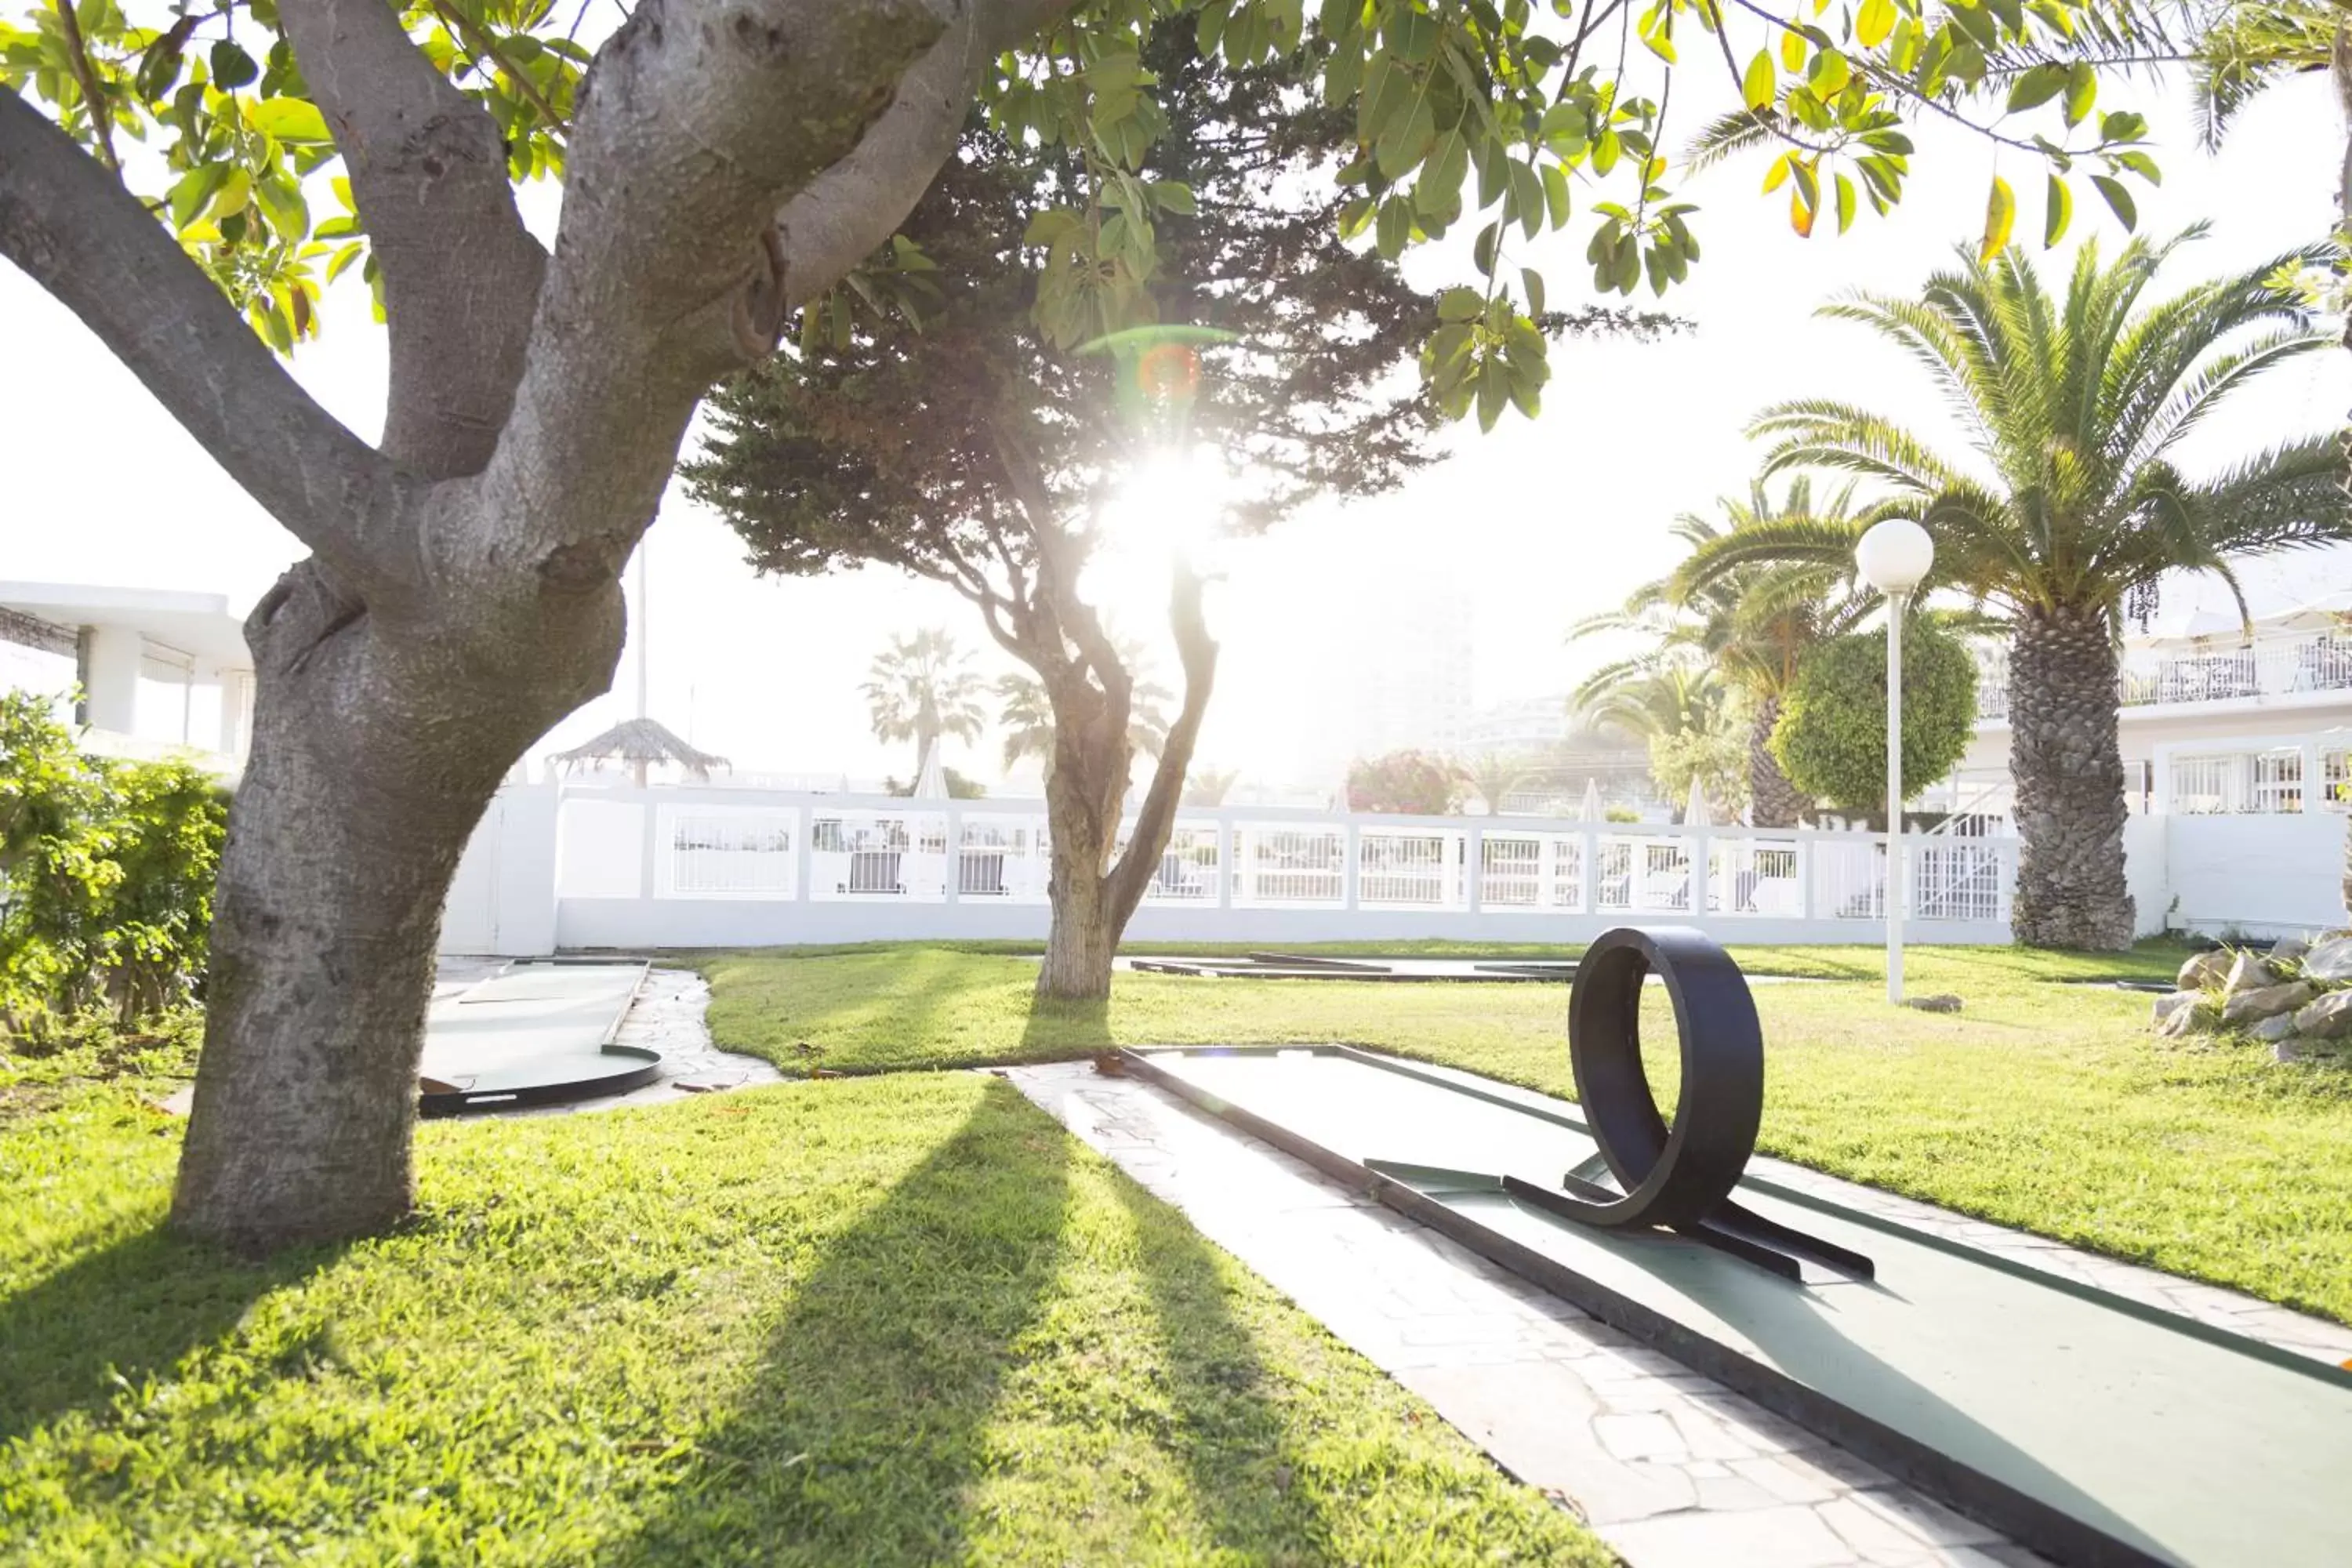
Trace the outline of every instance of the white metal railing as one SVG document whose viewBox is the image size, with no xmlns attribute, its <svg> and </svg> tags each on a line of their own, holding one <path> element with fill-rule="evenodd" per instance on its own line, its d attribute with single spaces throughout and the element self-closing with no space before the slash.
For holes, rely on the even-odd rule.
<svg viewBox="0 0 2352 1568">
<path fill-rule="evenodd" d="M 2352 690 L 2352 639 L 2328 636 L 2290 637 L 2264 637 L 2242 646 L 2205 651 L 2138 647 L 2126 651 L 2118 674 L 2117 705 L 2126 708 L 2196 703 Z M 1979 721 L 2004 722 L 2011 716 L 2006 649 L 1980 644 L 1975 650 L 1979 669 L 1977 716 Z"/>
<path fill-rule="evenodd" d="M 1805 922 L 1827 940 L 1853 940 L 1853 925 L 1885 918 L 1885 852 L 1884 834 L 1574 822 L 1549 819 L 1420 818 L 1247 808 L 1189 813 L 1177 823 L 1146 888 L 1146 904 L 1174 909 L 1574 916 Z M 1044 906 L 1053 862 L 1047 819 L 1037 802 L 919 802 L 808 794 L 756 803 L 743 792 L 596 787 L 560 795 L 557 898 Z M 1971 823 L 1969 833 L 1906 836 L 1915 868 L 1912 918 L 1924 923 L 2005 921 L 2016 840 Z M 2198 778 L 2194 758 L 2175 766 L 2176 793 Z M 2288 787 L 2283 763 L 2273 786 Z"/>
<path fill-rule="evenodd" d="M 687 810 L 664 809 L 662 832 L 670 851 L 666 890 L 676 897 L 793 900 L 798 893 L 798 869 L 795 854 L 800 812 L 787 808 L 699 806 Z"/>
<path fill-rule="evenodd" d="M 1348 900 L 1345 829 L 1324 826 L 1301 828 L 1272 824 L 1243 824 L 1236 827 L 1237 883 L 1234 901 L 1242 907 L 1297 906 L 1346 907 Z"/>
</svg>

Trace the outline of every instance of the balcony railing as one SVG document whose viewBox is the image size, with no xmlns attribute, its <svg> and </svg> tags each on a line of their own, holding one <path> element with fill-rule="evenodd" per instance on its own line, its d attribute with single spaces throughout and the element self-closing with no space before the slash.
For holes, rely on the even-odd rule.
<svg viewBox="0 0 2352 1568">
<path fill-rule="evenodd" d="M 2207 652 L 2179 652 L 2143 649 L 2127 652 L 2118 676 L 2118 704 L 2124 708 L 2224 701 L 2332 691 L 2352 691 L 2352 641 L 2329 636 L 2292 639 L 2263 639 L 2246 646 Z M 2008 668 L 2003 649 L 1979 649 L 1979 721 L 2002 721 L 2009 718 Z"/>
</svg>

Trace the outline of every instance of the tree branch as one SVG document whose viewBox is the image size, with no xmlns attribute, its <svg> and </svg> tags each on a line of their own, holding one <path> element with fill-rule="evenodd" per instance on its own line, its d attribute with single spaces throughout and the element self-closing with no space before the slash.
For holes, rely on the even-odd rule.
<svg viewBox="0 0 2352 1568">
<path fill-rule="evenodd" d="M 280 15 L 303 75 L 350 170 L 352 195 L 383 278 L 391 371 L 383 450 L 408 471 L 436 479 L 476 473 L 488 462 L 510 410 L 546 258 L 515 209 L 503 139 L 485 110 L 440 74 L 407 36 L 394 7 L 380 0 L 285 0 Z"/>
<path fill-rule="evenodd" d="M 715 378 L 772 351 L 786 320 L 786 274 L 814 292 L 838 279 L 799 269 L 775 225 L 776 214 L 839 165 L 853 164 L 879 220 L 893 228 L 947 154 L 945 147 L 867 149 L 868 135 L 891 121 L 901 82 L 940 47 L 972 51 L 1003 28 L 1068 3 L 1065 0 L 650 0 L 600 48 L 574 110 L 562 217 L 509 422 L 478 488 L 477 510 L 491 517 L 531 519 L 527 526 L 454 527 L 433 548 L 438 570 L 510 572 L 519 561 L 535 566 L 543 584 L 593 588 L 614 574 L 656 506 L 696 401 Z M 965 56 L 976 73 L 986 55 Z"/>
<path fill-rule="evenodd" d="M 73 72 L 83 97 L 85 110 L 90 121 L 100 159 L 110 172 L 120 175 L 121 163 L 112 142 L 111 110 L 106 94 L 98 80 L 73 0 L 57 0 L 56 8 L 64 39 L 72 59 Z"/>
<path fill-rule="evenodd" d="M 1170 727 L 1127 848 L 1111 873 L 1110 893 L 1113 920 L 1121 930 L 1139 904 L 1160 866 L 1171 833 L 1184 783 L 1213 686 L 1219 647 L 1208 634 L 1202 605 L 1204 581 L 1188 563 L 1179 562 L 1171 589 L 1170 616 L 1185 677 L 1184 702 L 1176 720 Z"/>
<path fill-rule="evenodd" d="M 813 301 L 893 234 L 956 145 L 971 109 L 981 73 L 996 56 L 1034 34 L 1070 8 L 1073 0 L 982 0 L 959 16 L 930 50 L 903 77 L 889 111 L 874 123 L 855 151 L 811 181 L 776 216 L 776 248 L 784 282 L 782 304 L 787 312 Z"/>
<path fill-rule="evenodd" d="M 250 330 L 212 281 L 124 187 L 21 96 L 0 91 L 0 251 L 80 318 L 225 469 L 276 519 L 358 588 L 412 583 L 416 574 L 403 510 L 412 492 L 393 464 L 361 442 L 309 396 Z"/>
</svg>

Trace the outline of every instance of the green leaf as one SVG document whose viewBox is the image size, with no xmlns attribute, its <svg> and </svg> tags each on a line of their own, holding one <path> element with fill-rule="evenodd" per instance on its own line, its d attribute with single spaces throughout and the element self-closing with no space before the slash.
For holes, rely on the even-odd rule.
<svg viewBox="0 0 2352 1568">
<path fill-rule="evenodd" d="M 2137 214 L 2135 202 L 2128 192 L 2120 182 L 2105 175 L 2093 174 L 2090 179 L 2127 231 L 2136 228 Z"/>
<path fill-rule="evenodd" d="M 1816 55 L 1808 76 L 1808 83 L 1817 96 L 1825 100 L 1842 91 L 1852 77 L 1850 66 L 1842 53 L 1833 49 L 1823 49 Z"/>
<path fill-rule="evenodd" d="M 189 172 L 170 187 L 168 200 L 175 230 L 184 230 L 191 225 L 227 178 L 229 171 L 226 164 L 209 163 Z"/>
<path fill-rule="evenodd" d="M 2064 110 L 2065 123 L 2070 127 L 2079 125 L 2094 110 L 2097 90 L 2097 73 L 2088 61 L 2079 61 L 2069 67 Z"/>
<path fill-rule="evenodd" d="M 1571 191 L 1564 170 L 1556 164 L 1547 164 L 1541 171 L 1544 191 L 1550 226 L 1556 229 L 1566 226 L 1572 215 Z"/>
<path fill-rule="evenodd" d="M 1498 223 L 1490 223 L 1482 229 L 1474 243 L 1474 263 L 1482 274 L 1492 278 L 1498 263 L 1502 225 Z"/>
<path fill-rule="evenodd" d="M 1544 226 L 1547 211 L 1546 195 L 1541 179 L 1534 169 L 1515 160 L 1510 164 L 1511 208 L 1507 210 L 1517 218 L 1527 237 L 1533 238 Z"/>
<path fill-rule="evenodd" d="M 208 52 L 213 83 L 223 89 L 232 89 L 249 84 L 259 76 L 259 68 L 246 50 L 232 40 L 224 38 L 214 43 Z"/>
<path fill-rule="evenodd" d="M 2014 193 L 2005 180 L 1995 174 L 1989 195 L 1984 232 L 1979 249 L 1979 262 L 1990 263 L 2009 243 L 2015 215 Z"/>
<path fill-rule="evenodd" d="M 1522 282 L 1529 316 L 1534 317 L 1543 315 L 1545 309 L 1546 292 L 1543 276 L 1532 267 L 1522 268 Z"/>
<path fill-rule="evenodd" d="M 330 130 L 320 110 L 313 104 L 298 98 L 278 97 L 249 105 L 246 117 L 253 126 L 282 142 L 298 143 L 331 142 Z"/>
<path fill-rule="evenodd" d="M 1466 287 L 1454 287 L 1440 295 L 1438 309 L 1440 320 L 1452 322 L 1471 321 L 1481 315 L 1485 309 L 1485 300 L 1478 290 Z"/>
<path fill-rule="evenodd" d="M 1759 48 L 1747 68 L 1742 86 L 1744 101 L 1750 110 L 1763 110 L 1775 101 L 1778 90 L 1778 75 L 1769 50 Z"/>
<path fill-rule="evenodd" d="M 1803 68 L 1809 44 L 1807 38 L 1792 27 L 1781 34 L 1780 57 L 1782 68 L 1793 72 Z"/>
<path fill-rule="evenodd" d="M 2044 247 L 2053 247 L 2063 236 L 2071 221 L 2071 191 L 2064 181 L 2053 174 L 2048 177 L 2045 207 Z"/>
<path fill-rule="evenodd" d="M 2067 67 L 2045 61 L 2032 67 L 2015 80 L 2008 96 L 2006 107 L 2009 112 L 2021 112 L 2037 107 L 2054 98 L 2070 84 Z"/>
<path fill-rule="evenodd" d="M 1162 180 L 1151 186 L 1152 198 L 1162 210 L 1181 216 L 1194 216 L 1197 212 L 1196 196 L 1191 186 L 1179 182 Z"/>
<path fill-rule="evenodd" d="M 1838 173 L 1834 181 L 1834 196 L 1838 232 L 1843 234 L 1849 229 L 1855 216 L 1856 204 L 1856 191 L 1852 180 L 1843 173 Z"/>
<path fill-rule="evenodd" d="M 1412 227 L 1412 216 L 1409 207 L 1402 198 L 1391 196 L 1383 201 L 1380 206 L 1375 226 L 1376 246 L 1382 258 L 1392 261 L 1401 256 L 1410 241 Z"/>
<path fill-rule="evenodd" d="M 1855 22 L 1855 40 L 1865 49 L 1874 49 L 1891 34 L 1897 18 L 1897 10 L 1892 0 L 1864 0 Z"/>
</svg>

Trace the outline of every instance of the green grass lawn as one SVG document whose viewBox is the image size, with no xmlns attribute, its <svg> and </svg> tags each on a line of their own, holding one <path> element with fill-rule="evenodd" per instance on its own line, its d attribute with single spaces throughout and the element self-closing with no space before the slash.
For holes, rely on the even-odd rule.
<svg viewBox="0 0 2352 1568">
<path fill-rule="evenodd" d="M 1912 992 L 1953 991 L 1967 1001 L 1960 1016 L 1887 1008 L 1874 949 L 1774 949 L 1740 953 L 1750 971 L 1845 977 L 1754 988 L 1769 1042 L 1764 1148 L 1818 1168 L 2352 1322 L 2352 1071 L 2329 1064 L 2278 1065 L 2256 1044 L 2159 1042 L 2147 1032 L 2147 995 L 2059 983 L 2084 974 L 2169 975 L 2180 952 L 2157 946 L 2128 956 L 2052 954 L 1998 949 L 1914 950 L 1906 970 Z M 1565 1037 L 1566 987 L 1538 984 L 1369 984 L 1120 975 L 1108 1007 L 1032 1008 L 1034 963 L 1007 953 L 910 946 L 803 957 L 780 951 L 704 955 L 717 1040 L 798 1068 L 811 1058 L 845 1072 L 1074 1057 L 1117 1045 L 1343 1041 L 1455 1065 L 1555 1093 L 1572 1093 Z M 1653 1079 L 1669 1094 L 1673 1068 L 1653 1052 Z M 1671 1039 L 1658 995 L 1649 1039 Z"/>
<path fill-rule="evenodd" d="M 1335 1341 L 1000 1081 L 968 1074 L 818 1081 L 596 1116 L 427 1124 L 421 1132 L 422 1214 L 387 1238 L 246 1265 L 160 1233 L 178 1127 L 131 1085 L 48 1084 L 0 1124 L 0 1561 L 66 1564 L 337 1562 L 491 1564 L 1570 1563 L 1599 1568 L 1610 1559 L 1567 1514 L 1504 1476 L 1425 1406 Z"/>
</svg>

